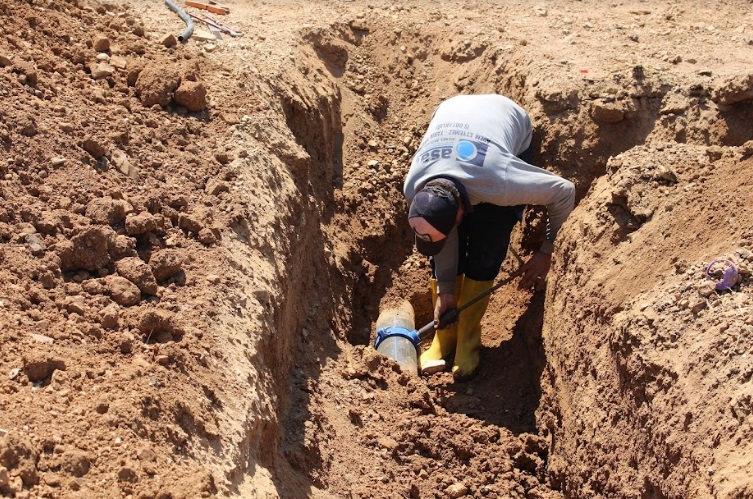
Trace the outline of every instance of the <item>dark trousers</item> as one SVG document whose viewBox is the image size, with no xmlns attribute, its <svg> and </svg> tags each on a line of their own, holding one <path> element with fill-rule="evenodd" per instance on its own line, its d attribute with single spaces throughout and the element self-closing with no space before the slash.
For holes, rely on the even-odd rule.
<svg viewBox="0 0 753 499">
<path fill-rule="evenodd" d="M 473 207 L 473 211 L 466 215 L 458 228 L 459 244 L 459 256 L 458 275 L 465 274 L 467 278 L 479 281 L 495 280 L 507 253 L 511 233 L 518 220 L 518 208 L 511 206 L 500 206 L 484 203 Z"/>
</svg>

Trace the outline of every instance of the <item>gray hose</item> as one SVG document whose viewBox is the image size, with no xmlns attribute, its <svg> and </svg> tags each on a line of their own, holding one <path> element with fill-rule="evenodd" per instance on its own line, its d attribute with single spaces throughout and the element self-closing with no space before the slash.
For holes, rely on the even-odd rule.
<svg viewBox="0 0 753 499">
<path fill-rule="evenodd" d="M 177 37 L 180 42 L 185 42 L 192 35 L 194 26 L 193 21 L 188 14 L 187 14 L 179 7 L 169 0 L 165 0 L 165 4 L 174 12 L 177 13 L 186 24 L 187 26 L 185 30 L 182 34 Z"/>
</svg>

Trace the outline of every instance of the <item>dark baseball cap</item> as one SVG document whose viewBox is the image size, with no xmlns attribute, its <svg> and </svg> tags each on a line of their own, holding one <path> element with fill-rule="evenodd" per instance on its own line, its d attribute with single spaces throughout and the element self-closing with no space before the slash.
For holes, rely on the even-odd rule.
<svg viewBox="0 0 753 499">
<path fill-rule="evenodd" d="M 455 224 L 458 208 L 457 201 L 450 190 L 440 185 L 430 185 L 417 192 L 412 201 L 409 211 L 409 219 L 419 217 L 423 218 L 438 231 L 446 236 L 450 233 Z M 442 250 L 447 238 L 447 236 L 437 241 L 433 241 L 427 236 L 423 236 L 416 233 L 415 244 L 419 252 L 427 256 L 434 256 Z"/>
</svg>

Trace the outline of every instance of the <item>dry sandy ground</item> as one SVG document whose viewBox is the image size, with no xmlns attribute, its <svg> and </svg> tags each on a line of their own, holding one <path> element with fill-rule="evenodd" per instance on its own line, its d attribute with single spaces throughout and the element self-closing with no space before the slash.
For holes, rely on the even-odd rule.
<svg viewBox="0 0 753 499">
<path fill-rule="evenodd" d="M 750 2 L 476 2 L 448 6 L 434 2 L 226 0 L 232 12 L 221 19 L 244 33 L 210 41 L 203 26 L 184 45 L 164 39 L 183 31 L 181 20 L 159 1 L 0 0 L 0 494 L 11 497 L 458 497 L 601 497 L 656 498 L 753 497 L 753 141 L 753 16 Z M 561 232 L 546 292 L 534 294 L 506 285 L 495 294 L 484 322 L 482 366 L 476 379 L 456 384 L 449 373 L 419 379 L 371 349 L 378 310 L 404 297 L 414 304 L 417 326 L 429 321 L 428 263 L 413 251 L 400 184 L 435 105 L 457 92 L 506 94 L 528 109 L 535 123 L 535 162 L 576 182 L 579 204 Z M 542 239 L 542 211 L 531 206 L 513 242 L 523 256 Z M 728 290 L 713 289 L 720 272 L 707 276 L 707 265 L 721 257 L 737 263 L 740 279 Z"/>
</svg>

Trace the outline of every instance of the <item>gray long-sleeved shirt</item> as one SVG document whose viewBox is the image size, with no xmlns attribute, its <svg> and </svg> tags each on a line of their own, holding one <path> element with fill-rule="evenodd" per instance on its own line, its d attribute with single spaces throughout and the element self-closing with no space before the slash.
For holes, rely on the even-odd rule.
<svg viewBox="0 0 753 499">
<path fill-rule="evenodd" d="M 442 102 L 435 111 L 420 145 L 414 156 L 404 184 L 404 194 L 408 201 L 431 179 L 439 176 L 453 178 L 464 186 L 471 205 L 487 203 L 503 206 L 528 205 L 544 205 L 548 212 L 547 236 L 542 250 L 549 252 L 557 233 L 574 206 L 575 189 L 572 183 L 552 173 L 529 164 L 516 157 L 530 146 L 532 134 L 532 124 L 526 112 L 511 100 L 501 95 L 489 94 L 485 95 L 459 95 Z M 453 228 L 441 253 L 434 257 L 439 292 L 453 292 L 458 266 L 458 243 L 457 230 Z"/>
</svg>

